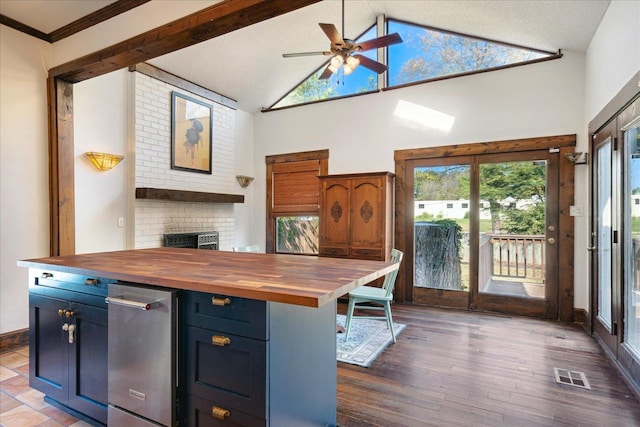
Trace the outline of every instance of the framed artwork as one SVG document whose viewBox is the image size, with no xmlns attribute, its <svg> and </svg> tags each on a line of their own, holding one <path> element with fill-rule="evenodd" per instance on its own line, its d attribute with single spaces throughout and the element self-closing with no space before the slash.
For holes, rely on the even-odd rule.
<svg viewBox="0 0 640 427">
<path fill-rule="evenodd" d="M 212 106 L 173 90 L 172 95 L 171 136 L 171 169 L 182 170 L 200 173 L 212 174 Z"/>
</svg>

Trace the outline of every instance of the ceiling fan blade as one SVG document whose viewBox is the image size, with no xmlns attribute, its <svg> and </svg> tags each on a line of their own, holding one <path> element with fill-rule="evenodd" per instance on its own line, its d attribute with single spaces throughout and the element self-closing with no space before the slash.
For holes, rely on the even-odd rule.
<svg viewBox="0 0 640 427">
<path fill-rule="evenodd" d="M 327 66 L 323 72 L 318 78 L 320 80 L 329 78 L 333 73 L 333 71 Z"/>
<path fill-rule="evenodd" d="M 332 55 L 332 53 L 328 51 L 316 51 L 312 52 L 308 52 L 292 53 L 288 53 L 282 54 L 283 58 L 296 57 L 310 56 L 323 55 Z"/>
<path fill-rule="evenodd" d="M 387 70 L 387 66 L 381 63 L 362 55 L 352 55 L 359 60 L 361 65 L 379 74 L 380 74 Z"/>
<path fill-rule="evenodd" d="M 380 37 L 359 43 L 356 45 L 359 47 L 359 51 L 364 51 L 384 47 L 394 44 L 402 43 L 402 37 L 397 33 L 390 34 Z"/>
<path fill-rule="evenodd" d="M 344 41 L 342 37 L 336 28 L 334 24 L 319 23 L 319 25 L 331 42 L 333 44 L 339 47 L 343 47 L 346 43 Z"/>
</svg>

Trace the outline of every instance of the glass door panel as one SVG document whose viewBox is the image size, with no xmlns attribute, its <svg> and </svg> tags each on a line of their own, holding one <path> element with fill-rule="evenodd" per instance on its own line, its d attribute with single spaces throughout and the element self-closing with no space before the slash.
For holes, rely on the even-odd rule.
<svg viewBox="0 0 640 427">
<path fill-rule="evenodd" d="M 470 214 L 470 164 L 451 164 L 450 165 L 416 166 L 413 170 L 414 189 L 413 236 L 413 278 L 414 300 L 425 303 L 430 297 L 440 297 L 446 293 L 444 305 L 467 307 L 470 284 L 470 267 L 469 234 L 471 221 Z"/>
<path fill-rule="evenodd" d="M 607 138 L 596 150 L 596 175 L 594 208 L 595 212 L 596 259 L 597 267 L 597 315 L 599 320 L 607 329 L 611 330 L 612 318 L 612 302 L 611 298 L 612 292 L 612 249 L 611 245 L 612 239 L 612 212 L 611 161 L 612 157 L 611 146 L 611 138 Z"/>
<path fill-rule="evenodd" d="M 547 165 L 545 160 L 491 163 L 480 164 L 480 193 L 479 268 L 478 293 L 529 299 L 545 300 L 545 249 L 546 243 L 545 228 Z"/>
<path fill-rule="evenodd" d="M 624 286 L 624 294 L 626 302 L 625 317 L 624 316 L 626 346 L 636 359 L 640 361 L 640 121 L 635 121 L 624 133 L 626 159 L 625 166 L 626 173 L 624 179 L 624 203 L 626 212 L 623 216 L 625 233 L 624 240 L 625 266 L 626 275 Z"/>
<path fill-rule="evenodd" d="M 558 317 L 558 256 L 559 150 L 552 149 L 478 156 L 477 228 L 473 239 L 476 256 L 476 285 L 472 286 L 473 308 L 509 313 L 551 318 Z"/>
<path fill-rule="evenodd" d="M 622 183 L 618 164 L 620 151 L 614 148 L 614 138 L 616 134 L 616 126 L 614 121 L 594 135 L 592 150 L 593 155 L 592 176 L 592 218 L 591 222 L 592 280 L 592 332 L 617 356 L 619 349 L 619 338 L 622 334 L 618 327 L 622 325 L 622 315 L 620 274 L 623 260 L 620 255 L 621 244 L 615 241 L 617 237 L 615 230 L 622 230 L 617 219 L 622 217 L 619 211 L 621 206 L 619 201 L 622 194 Z"/>
</svg>

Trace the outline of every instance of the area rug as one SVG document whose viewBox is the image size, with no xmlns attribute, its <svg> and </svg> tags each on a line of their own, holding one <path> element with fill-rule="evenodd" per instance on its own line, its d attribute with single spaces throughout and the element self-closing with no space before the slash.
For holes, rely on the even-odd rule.
<svg viewBox="0 0 640 427">
<path fill-rule="evenodd" d="M 345 342 L 345 333 L 337 333 L 337 361 L 358 365 L 365 367 L 369 367 L 380 354 L 393 342 L 391 334 L 384 320 L 363 319 L 353 318 L 348 342 Z M 407 325 L 394 323 L 394 327 L 396 338 Z M 337 324 L 344 327 L 347 316 L 338 314 L 337 317 Z"/>
</svg>

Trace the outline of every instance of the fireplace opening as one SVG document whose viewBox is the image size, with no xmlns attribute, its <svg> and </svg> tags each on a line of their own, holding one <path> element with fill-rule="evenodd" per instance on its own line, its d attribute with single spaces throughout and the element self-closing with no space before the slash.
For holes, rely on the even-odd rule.
<svg viewBox="0 0 640 427">
<path fill-rule="evenodd" d="M 164 234 L 164 246 L 169 247 L 192 248 L 210 250 L 218 250 L 219 240 L 219 233 L 216 231 L 208 231 L 204 232 L 178 233 L 168 234 Z"/>
</svg>

